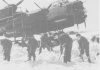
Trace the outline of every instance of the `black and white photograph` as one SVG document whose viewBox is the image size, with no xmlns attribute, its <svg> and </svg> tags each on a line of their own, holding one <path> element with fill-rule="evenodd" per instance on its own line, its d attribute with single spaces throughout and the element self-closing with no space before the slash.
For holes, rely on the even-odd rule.
<svg viewBox="0 0 100 70">
<path fill-rule="evenodd" d="M 0 70 L 100 70 L 100 31 L 99 26 L 100 28 L 99 19 L 99 15 L 100 17 L 99 10 L 99 0 L 0 0 Z"/>
</svg>

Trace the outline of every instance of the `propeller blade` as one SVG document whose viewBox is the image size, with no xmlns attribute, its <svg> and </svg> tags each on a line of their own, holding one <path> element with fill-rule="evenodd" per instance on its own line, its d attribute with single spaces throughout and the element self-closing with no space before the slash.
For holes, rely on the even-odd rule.
<svg viewBox="0 0 100 70">
<path fill-rule="evenodd" d="M 29 12 L 26 8 L 26 12 L 28 13 Z"/>
<path fill-rule="evenodd" d="M 52 6 L 52 2 L 48 7 L 47 9 L 48 9 Z"/>
<path fill-rule="evenodd" d="M 86 29 L 86 22 L 84 22 L 85 27 Z"/>
<path fill-rule="evenodd" d="M 20 1 L 15 5 L 17 6 L 21 4 L 24 0 L 22 0 Z"/>
<path fill-rule="evenodd" d="M 36 6 L 38 6 L 42 11 L 42 8 L 37 4 L 33 1 Z"/>
<path fill-rule="evenodd" d="M 79 25 L 77 23 L 77 27 L 79 30 Z"/>
<path fill-rule="evenodd" d="M 4 0 L 2 1 L 5 2 L 8 6 L 9 4 Z"/>
</svg>

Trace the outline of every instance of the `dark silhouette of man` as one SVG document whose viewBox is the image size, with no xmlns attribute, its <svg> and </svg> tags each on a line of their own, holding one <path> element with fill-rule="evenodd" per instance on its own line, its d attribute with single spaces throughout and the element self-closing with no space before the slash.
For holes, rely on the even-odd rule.
<svg viewBox="0 0 100 70">
<path fill-rule="evenodd" d="M 64 63 L 70 62 L 71 61 L 71 57 L 72 45 L 73 41 L 71 37 L 67 34 L 66 35 L 66 36 L 64 48 L 65 48 L 64 55 Z"/>
<path fill-rule="evenodd" d="M 42 48 L 45 49 L 46 47 L 49 52 L 50 50 L 51 52 L 52 48 L 53 45 L 51 41 L 53 40 L 53 37 L 47 35 L 49 34 L 45 33 L 41 38 L 41 43 L 40 50 L 39 54 L 40 53 L 42 52 Z"/>
<path fill-rule="evenodd" d="M 12 41 L 11 41 L 7 39 L 2 39 L 1 42 L 2 47 L 3 45 L 4 55 L 4 60 L 10 61 L 10 56 L 12 45 Z"/>
<path fill-rule="evenodd" d="M 64 33 L 59 37 L 60 49 L 61 55 L 63 52 L 64 47 L 65 48 L 64 55 L 64 60 L 63 58 L 64 62 L 65 63 L 72 61 L 71 60 L 71 53 L 73 40 L 72 39 L 68 34 Z"/>
<path fill-rule="evenodd" d="M 89 52 L 89 42 L 86 38 L 79 34 L 76 34 L 76 36 L 78 39 L 79 48 L 80 52 L 80 56 L 83 61 L 84 61 L 83 58 L 83 54 L 86 53 L 86 55 L 88 58 L 88 62 L 91 63 Z"/>
<path fill-rule="evenodd" d="M 34 37 L 30 37 L 32 38 L 28 38 L 28 49 L 27 47 L 28 55 L 28 60 L 31 60 L 32 56 L 34 61 L 36 59 L 36 55 L 35 54 L 36 50 L 38 47 L 38 43 Z"/>
</svg>

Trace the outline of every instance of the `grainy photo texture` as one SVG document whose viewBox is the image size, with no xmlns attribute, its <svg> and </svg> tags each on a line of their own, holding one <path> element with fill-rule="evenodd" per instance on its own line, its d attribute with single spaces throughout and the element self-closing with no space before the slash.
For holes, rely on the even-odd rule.
<svg viewBox="0 0 100 70">
<path fill-rule="evenodd" d="M 100 45 L 99 16 L 99 0 L 0 0 L 0 70 L 100 70 Z"/>
</svg>

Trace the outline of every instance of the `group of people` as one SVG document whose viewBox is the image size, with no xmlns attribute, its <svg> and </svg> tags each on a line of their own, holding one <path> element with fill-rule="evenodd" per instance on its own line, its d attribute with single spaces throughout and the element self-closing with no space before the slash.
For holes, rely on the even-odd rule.
<svg viewBox="0 0 100 70">
<path fill-rule="evenodd" d="M 34 37 L 29 37 L 29 38 L 27 38 L 26 40 L 23 40 L 22 38 L 21 42 L 18 41 L 12 41 L 7 38 L 0 40 L 1 46 L 3 47 L 3 55 L 4 55 L 4 60 L 10 61 L 10 54 L 11 54 L 11 51 L 14 42 L 14 44 L 18 44 L 19 46 L 21 46 L 21 47 L 27 47 L 27 51 L 28 51 L 28 60 L 31 60 L 32 56 L 34 61 L 35 60 L 35 52 L 38 46 L 38 43 Z M 28 41 L 28 42 L 27 42 Z M 27 43 L 26 42 L 27 42 Z"/>
<path fill-rule="evenodd" d="M 64 54 L 63 61 L 64 59 L 64 63 L 71 62 L 71 56 L 72 48 L 73 40 L 70 36 L 69 34 L 65 33 L 62 31 L 61 32 L 50 34 L 52 35 L 48 34 L 44 34 L 41 38 L 41 42 L 37 41 L 34 37 L 25 38 L 27 39 L 21 42 L 25 42 L 23 44 L 27 44 L 25 46 L 27 47 L 28 55 L 28 60 L 31 60 L 32 57 L 34 61 L 36 59 L 36 55 L 35 53 L 37 48 L 39 48 L 39 52 L 41 53 L 42 52 L 42 48 L 47 48 L 49 52 L 50 51 L 53 51 L 53 47 L 56 46 L 60 46 L 60 51 L 61 53 L 59 54 Z M 84 37 L 80 34 L 76 34 L 77 40 L 79 45 L 80 55 L 79 57 L 84 61 L 83 56 L 84 53 L 86 53 L 86 55 L 88 58 L 88 62 L 91 63 L 89 52 L 89 41 Z M 10 61 L 10 56 L 12 45 L 12 41 L 7 39 L 3 39 L 2 41 L 1 39 L 1 45 L 3 46 L 4 54 L 4 60 Z M 26 41 L 27 41 L 29 42 L 26 43 Z"/>
<path fill-rule="evenodd" d="M 70 35 L 62 31 L 60 31 L 60 32 L 49 35 L 51 34 L 47 33 L 49 34 L 44 34 L 41 39 L 42 43 L 41 41 L 41 49 L 42 47 L 45 48 L 46 47 L 50 52 L 50 48 L 52 52 L 53 51 L 53 47 L 56 46 L 60 46 L 60 51 L 61 53 L 59 54 L 64 54 L 63 61 L 64 59 L 64 63 L 71 62 L 71 56 L 72 48 L 73 40 L 70 36 Z M 83 56 L 83 55 L 85 52 L 88 59 L 88 62 L 91 63 L 92 61 L 90 59 L 89 45 L 89 41 L 86 39 L 88 38 L 86 38 L 80 34 L 77 33 L 76 35 L 77 39 L 76 39 L 79 45 L 79 49 L 80 53 L 79 57 L 83 60 L 81 61 L 84 61 Z"/>
</svg>

